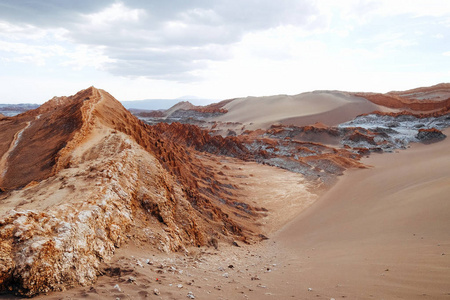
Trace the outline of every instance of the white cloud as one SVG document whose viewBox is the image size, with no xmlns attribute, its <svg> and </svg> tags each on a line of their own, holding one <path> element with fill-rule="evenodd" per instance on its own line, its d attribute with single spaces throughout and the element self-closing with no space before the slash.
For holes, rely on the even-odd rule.
<svg viewBox="0 0 450 300">
<path fill-rule="evenodd" d="M 85 67 L 91 67 L 100 69 L 107 63 L 111 63 L 115 61 L 103 54 L 102 47 L 89 46 L 83 45 L 74 45 L 70 43 L 64 37 L 66 30 L 62 29 L 43 29 L 28 25 L 22 25 L 22 26 L 11 24 L 7 22 L 0 22 L 0 51 L 3 61 L 11 63 L 16 62 L 30 64 L 43 67 L 48 66 L 49 62 L 55 64 L 59 61 L 61 66 L 70 66 L 75 69 L 79 70 Z"/>
<path fill-rule="evenodd" d="M 104 50 L 99 47 L 90 47 L 83 45 L 79 45 L 72 51 L 66 51 L 62 56 L 68 58 L 60 64 L 63 66 L 70 66 L 76 70 L 80 70 L 87 67 L 89 68 L 92 67 L 100 70 L 104 69 L 107 64 L 113 63 L 116 61 L 103 54 Z"/>
<path fill-rule="evenodd" d="M 421 17 L 425 16 L 436 17 L 448 16 L 450 13 L 450 7 L 447 0 L 428 0 L 426 1 L 420 0 L 346 0 L 334 1 L 336 0 L 317 0 L 318 5 L 322 11 L 326 12 L 335 11 L 339 11 L 340 16 L 345 19 L 352 19 L 357 20 L 362 23 L 376 16 L 410 15 L 412 17 Z"/>
<path fill-rule="evenodd" d="M 48 58 L 55 56 L 60 55 L 64 52 L 63 48 L 57 45 L 41 46 L 26 44 L 28 43 L 16 42 L 0 41 L 0 51 L 8 53 L 9 61 L 25 63 L 31 63 L 40 66 L 45 66 Z"/>
<path fill-rule="evenodd" d="M 435 62 L 450 55 L 442 29 L 449 26 L 450 6 L 445 4 L 448 0 L 413 1 L 371 0 L 274 0 L 247 1 L 235 0 L 111 1 L 99 0 L 57 1 L 52 4 L 47 1 L 28 0 L 26 6 L 23 1 L 0 2 L 0 54 L 3 74 L 24 66 L 45 66 L 36 73 L 51 69 L 60 75 L 69 69 L 80 78 L 90 78 L 94 81 L 100 81 L 101 73 L 117 86 L 121 79 L 126 86 L 141 87 L 150 94 L 176 94 L 225 95 L 248 94 L 295 93 L 309 89 L 346 88 L 362 85 L 359 90 L 373 82 L 380 86 L 392 73 L 408 70 L 416 75 L 420 73 L 415 67 L 432 71 L 442 76 L 443 64 Z M 381 76 L 377 81 L 373 76 Z"/>
<path fill-rule="evenodd" d="M 123 25 L 124 22 L 128 22 L 133 23 L 138 22 L 141 17 L 145 15 L 145 11 L 141 9 L 131 9 L 127 7 L 121 2 L 117 2 L 99 12 L 88 14 L 84 16 L 87 21 L 93 26 L 103 26 L 111 24 L 120 23 Z"/>
<path fill-rule="evenodd" d="M 379 0 L 371 2 L 378 2 L 381 4 L 377 10 L 377 14 L 386 15 L 395 15 L 408 14 L 414 17 L 425 17 L 423 16 L 437 17 L 448 16 L 450 13 L 450 6 L 447 0 L 429 0 L 425 1 L 421 0 L 398 0 L 394 1 L 390 0 Z"/>
</svg>

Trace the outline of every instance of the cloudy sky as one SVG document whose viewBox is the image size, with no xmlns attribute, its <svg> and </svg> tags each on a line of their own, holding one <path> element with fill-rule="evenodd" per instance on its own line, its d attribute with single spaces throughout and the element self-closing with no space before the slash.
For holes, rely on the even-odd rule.
<svg viewBox="0 0 450 300">
<path fill-rule="evenodd" d="M 187 95 L 220 100 L 228 98 L 252 95 L 294 94 L 319 89 L 384 92 L 450 82 L 450 4 L 448 0 L 192 0 L 116 0 L 0 0 L 0 103 L 34 102 L 41 103 L 54 96 L 69 95 L 92 85 L 106 90 L 120 100 L 131 100 L 155 98 L 175 98 Z"/>
</svg>

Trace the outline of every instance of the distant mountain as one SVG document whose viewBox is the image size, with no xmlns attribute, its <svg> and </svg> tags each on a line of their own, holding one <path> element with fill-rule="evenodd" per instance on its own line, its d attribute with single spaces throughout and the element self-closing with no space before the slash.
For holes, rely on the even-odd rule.
<svg viewBox="0 0 450 300">
<path fill-rule="evenodd" d="M 31 104 L 27 103 L 25 104 L 0 104 L 0 114 L 2 114 L 5 116 L 14 116 L 20 114 L 29 110 L 38 108 L 40 104 Z"/>
<path fill-rule="evenodd" d="M 172 107 L 176 104 L 183 101 L 188 101 L 196 105 L 205 105 L 213 102 L 214 100 L 207 99 L 203 99 L 192 96 L 187 96 L 174 99 L 153 99 L 139 100 L 125 101 L 121 101 L 122 105 L 127 109 L 153 110 L 162 110 L 168 109 Z"/>
<path fill-rule="evenodd" d="M 122 105 L 127 109 L 132 109 L 153 110 L 168 109 L 180 101 L 181 100 L 173 99 L 149 99 L 145 100 L 122 101 L 121 100 Z"/>
</svg>

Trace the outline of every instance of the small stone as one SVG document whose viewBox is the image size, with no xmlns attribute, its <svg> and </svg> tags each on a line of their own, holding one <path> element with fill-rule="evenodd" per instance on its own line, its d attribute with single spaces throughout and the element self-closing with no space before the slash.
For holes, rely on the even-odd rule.
<svg viewBox="0 0 450 300">
<path fill-rule="evenodd" d="M 335 298 L 330 298 L 330 300 L 335 300 Z"/>
<path fill-rule="evenodd" d="M 178 284 L 177 287 L 179 288 L 183 288 L 183 285 L 182 284 Z"/>
<path fill-rule="evenodd" d="M 224 268 L 220 266 L 218 269 L 219 271 L 223 272 L 224 270 Z"/>
<path fill-rule="evenodd" d="M 187 293 L 187 297 L 190 299 L 195 299 L 195 296 L 194 295 L 191 291 Z"/>
<path fill-rule="evenodd" d="M 233 265 L 229 265 L 228 268 L 233 269 L 235 267 Z"/>
<path fill-rule="evenodd" d="M 308 288 L 308 291 L 312 291 L 312 288 Z"/>
<path fill-rule="evenodd" d="M 121 291 L 121 290 L 118 284 L 116 284 L 116 286 L 115 284 L 113 288 L 119 291 L 120 293 Z"/>
<path fill-rule="evenodd" d="M 228 273 L 224 273 L 222 276 L 226 278 L 230 277 L 229 276 L 229 274 Z"/>
<path fill-rule="evenodd" d="M 160 295 L 160 291 L 159 290 L 155 288 L 153 291 L 154 295 Z"/>
<path fill-rule="evenodd" d="M 136 278 L 131 276 L 128 278 L 128 282 L 132 283 L 136 281 Z"/>
</svg>

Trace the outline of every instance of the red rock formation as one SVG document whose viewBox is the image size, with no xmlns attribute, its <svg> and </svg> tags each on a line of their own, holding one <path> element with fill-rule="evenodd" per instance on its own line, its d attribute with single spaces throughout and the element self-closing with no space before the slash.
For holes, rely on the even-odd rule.
<svg viewBox="0 0 450 300">
<path fill-rule="evenodd" d="M 0 139 L 2 142 L 0 146 L 0 154 L 2 158 L 0 187 L 4 190 L 15 189 L 22 187 L 33 181 L 39 181 L 55 174 L 54 167 L 56 163 L 55 159 L 58 152 L 65 147 L 68 141 L 72 139 L 76 131 L 80 129 L 82 125 L 81 109 L 84 100 L 89 99 L 90 91 L 86 90 L 74 96 L 69 98 L 64 97 L 52 99 L 39 108 L 11 118 L 3 118 L 0 122 Z"/>
<path fill-rule="evenodd" d="M 134 115 L 140 118 L 162 118 L 165 116 L 164 111 L 160 110 L 150 111 L 145 111 L 133 109 L 129 109 L 130 112 Z"/>
<path fill-rule="evenodd" d="M 442 115 L 448 113 L 450 110 L 450 84 L 440 84 L 429 87 L 425 87 L 399 92 L 400 91 L 390 92 L 385 94 L 373 93 L 349 93 L 356 96 L 365 98 L 370 101 L 376 104 L 390 108 L 397 109 L 407 110 L 414 114 L 425 114 Z"/>
<path fill-rule="evenodd" d="M 214 239 L 229 243 L 236 239 L 247 242 L 258 233 L 252 224 L 256 217 L 252 205 L 238 205 L 230 187 L 216 179 L 213 170 L 204 166 L 195 153 L 166 137 L 158 130 L 139 121 L 108 93 L 91 87 L 70 97 L 53 98 L 38 109 L 16 117 L 2 119 L 0 124 L 3 142 L 0 146 L 3 168 L 2 188 L 7 191 L 1 195 L 5 203 L 16 203 L 8 213 L 3 206 L 0 211 L 0 292 L 9 291 L 28 296 L 52 290 L 60 290 L 76 284 L 91 284 L 96 278 L 100 262 L 111 258 L 115 249 L 132 236 L 135 241 L 141 241 L 163 251 L 183 250 L 187 246 L 207 245 Z"/>
<path fill-rule="evenodd" d="M 410 99 L 423 100 L 445 100 L 450 98 L 450 83 L 442 83 L 428 87 L 422 87 L 408 90 L 404 91 L 394 91 L 387 93 L 391 95 L 396 95 L 402 97 Z"/>
<path fill-rule="evenodd" d="M 197 106 L 191 109 L 202 113 L 227 113 L 228 111 L 222 107 L 236 99 L 227 99 L 229 100 L 224 100 L 217 103 L 210 104 L 205 106 Z"/>
<path fill-rule="evenodd" d="M 366 142 L 373 145 L 376 145 L 376 143 L 374 140 L 374 136 L 373 132 L 372 135 L 366 134 L 357 129 L 355 129 L 352 134 L 351 134 L 346 138 L 349 140 L 353 142 L 362 142 L 360 141 Z"/>
</svg>

